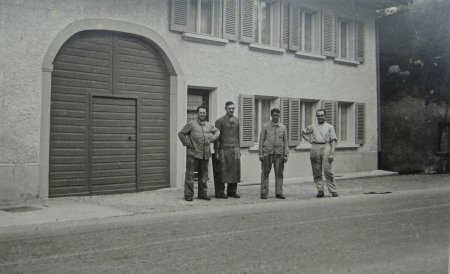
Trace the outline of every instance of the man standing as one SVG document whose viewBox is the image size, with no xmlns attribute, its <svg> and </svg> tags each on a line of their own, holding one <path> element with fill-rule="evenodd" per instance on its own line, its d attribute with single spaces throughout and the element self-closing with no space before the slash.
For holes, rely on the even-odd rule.
<svg viewBox="0 0 450 274">
<path fill-rule="evenodd" d="M 334 154 L 337 142 L 335 130 L 329 123 L 325 122 L 326 111 L 323 109 L 316 110 L 316 116 L 318 123 L 309 126 L 302 131 L 302 137 L 313 145 L 310 152 L 310 157 L 314 179 L 318 191 L 317 198 L 324 197 L 324 190 L 322 174 L 322 169 L 325 177 L 328 190 L 332 195 L 332 197 L 337 197 L 338 195 L 335 182 L 334 175 L 332 171 L 332 163 L 334 160 Z"/>
<path fill-rule="evenodd" d="M 219 174 L 219 181 L 217 185 L 218 189 L 216 198 L 226 199 L 227 197 L 240 198 L 240 195 L 237 194 L 237 184 L 240 180 L 240 157 L 239 134 L 239 122 L 238 118 L 234 116 L 235 106 L 233 102 L 227 101 L 225 105 L 226 114 L 222 117 L 216 120 L 215 126 L 221 133 L 214 145 L 216 161 L 217 159 L 220 163 Z M 225 186 L 227 183 L 227 195 L 225 195 Z"/>
<path fill-rule="evenodd" d="M 188 122 L 181 130 L 178 134 L 180 140 L 186 148 L 186 167 L 184 191 L 184 196 L 186 201 L 192 201 L 194 193 L 194 172 L 198 171 L 198 199 L 210 200 L 207 194 L 208 168 L 209 159 L 211 155 L 210 144 L 216 140 L 220 136 L 220 131 L 205 120 L 207 115 L 207 110 L 206 106 L 198 106 L 197 111 L 198 117 Z"/>
<path fill-rule="evenodd" d="M 289 152 L 287 134 L 286 128 L 283 124 L 279 123 L 280 114 L 280 110 L 276 108 L 271 110 L 271 115 L 272 119 L 269 123 L 265 124 L 261 132 L 259 142 L 259 158 L 261 162 L 261 167 L 262 171 L 261 176 L 261 189 L 260 194 L 261 199 L 267 199 L 268 193 L 269 176 L 272 165 L 274 166 L 275 176 L 275 188 L 276 198 L 283 199 L 287 198 L 283 194 L 283 179 L 284 163 L 287 162 Z"/>
</svg>

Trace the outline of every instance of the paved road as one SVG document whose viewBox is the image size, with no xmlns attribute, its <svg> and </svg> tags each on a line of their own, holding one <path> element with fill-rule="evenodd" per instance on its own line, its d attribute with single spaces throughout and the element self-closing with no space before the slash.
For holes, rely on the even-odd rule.
<svg viewBox="0 0 450 274">
<path fill-rule="evenodd" d="M 291 200 L 243 205 L 234 205 L 162 214 L 128 216 L 78 223 L 51 224 L 8 231 L 0 234 L 0 273 L 7 273 L 445 273 L 449 273 L 450 197 L 450 187 L 415 189 L 381 195 L 355 195 L 332 198 L 301 200 Z"/>
</svg>

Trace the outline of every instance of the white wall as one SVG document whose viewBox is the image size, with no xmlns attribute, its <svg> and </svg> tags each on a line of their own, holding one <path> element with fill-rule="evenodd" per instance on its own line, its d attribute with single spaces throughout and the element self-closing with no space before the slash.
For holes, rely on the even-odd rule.
<svg viewBox="0 0 450 274">
<path fill-rule="evenodd" d="M 40 151 L 42 146 L 41 131 L 43 124 L 41 115 L 42 111 L 43 80 L 43 61 L 56 37 L 73 22 L 88 19 L 107 19 L 112 22 L 121 21 L 145 27 L 158 34 L 166 42 L 164 50 L 170 51 L 184 75 L 176 85 L 172 102 L 179 105 L 173 108 L 179 111 L 170 120 L 177 123 L 171 128 L 179 128 L 184 123 L 185 93 L 188 85 L 215 87 L 216 91 L 212 104 L 219 107 L 211 110 L 211 117 L 222 116 L 224 102 L 231 99 L 237 103 L 238 94 L 275 95 L 302 98 L 328 99 L 366 103 L 366 144 L 358 149 L 338 150 L 335 167 L 336 173 L 377 169 L 377 123 L 374 15 L 361 7 L 348 6 L 348 1 L 304 1 L 320 9 L 330 9 L 342 14 L 366 20 L 365 63 L 356 67 L 338 64 L 330 60 L 319 61 L 297 58 L 291 53 L 276 55 L 252 51 L 244 44 L 229 41 L 224 47 L 184 41 L 179 33 L 169 32 L 169 1 L 153 0 L 133 0 L 121 1 L 99 0 L 74 0 L 70 1 L 56 0 L 0 0 L 0 103 L 1 130 L 0 135 L 0 201 L 19 200 L 46 196 L 44 182 L 39 182 L 42 172 L 47 172 L 41 159 L 48 159 L 48 151 Z M 301 177 L 311 175 L 308 151 L 291 151 L 291 157 L 285 169 L 285 177 Z M 243 181 L 259 181 L 259 162 L 255 153 L 244 150 L 242 154 L 243 170 Z M 173 186 L 183 186 L 184 162 L 183 149 L 177 140 L 172 141 L 178 146 L 172 149 L 171 156 L 175 161 L 176 176 Z M 92 28 L 101 29 L 101 24 Z"/>
</svg>

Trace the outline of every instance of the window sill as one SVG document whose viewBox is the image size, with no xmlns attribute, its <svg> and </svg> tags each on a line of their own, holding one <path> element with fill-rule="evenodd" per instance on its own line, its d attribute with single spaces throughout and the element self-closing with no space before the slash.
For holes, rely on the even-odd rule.
<svg viewBox="0 0 450 274">
<path fill-rule="evenodd" d="M 336 149 L 355 149 L 360 147 L 360 145 L 359 144 L 345 143 L 338 143 L 336 147 Z"/>
<path fill-rule="evenodd" d="M 250 44 L 249 47 L 250 50 L 258 51 L 263 52 L 274 54 L 281 54 L 285 53 L 285 50 L 280 48 L 273 47 L 259 44 Z"/>
<path fill-rule="evenodd" d="M 326 59 L 326 57 L 318 54 L 313 53 L 301 52 L 297 52 L 296 51 L 295 56 L 300 58 L 311 59 L 321 61 Z"/>
<path fill-rule="evenodd" d="M 182 33 L 182 39 L 187 41 L 200 43 L 214 45 L 224 46 L 226 45 L 228 41 L 227 39 L 223 39 L 211 36 L 204 35 L 193 33 Z"/>
<path fill-rule="evenodd" d="M 254 146 L 248 148 L 248 151 L 251 152 L 259 152 L 259 144 L 257 143 L 254 144 L 256 145 L 252 145 Z"/>
<path fill-rule="evenodd" d="M 360 65 L 360 63 L 356 61 L 345 59 L 340 58 L 336 58 L 335 57 L 334 62 L 339 64 L 352 66 L 356 66 Z"/>
<path fill-rule="evenodd" d="M 361 146 L 357 144 L 343 143 L 338 143 L 336 147 L 336 149 L 340 150 L 341 149 L 356 149 L 360 147 Z M 296 147 L 295 148 L 296 151 L 310 150 L 312 146 L 310 143 L 302 142 L 301 144 Z"/>
</svg>

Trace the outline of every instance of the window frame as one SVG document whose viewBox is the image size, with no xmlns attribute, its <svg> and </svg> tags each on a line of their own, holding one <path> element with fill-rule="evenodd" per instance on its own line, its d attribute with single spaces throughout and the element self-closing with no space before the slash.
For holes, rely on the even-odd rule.
<svg viewBox="0 0 450 274">
<path fill-rule="evenodd" d="M 335 35 L 336 43 L 336 58 L 344 60 L 356 61 L 355 42 L 355 21 L 351 19 L 343 17 L 336 17 L 336 37 Z M 346 49 L 346 53 L 344 57 L 341 51 L 342 47 L 342 43 L 341 34 L 342 30 L 341 26 L 342 22 L 346 24 L 346 39 L 345 43 Z"/>
<path fill-rule="evenodd" d="M 256 95 L 254 97 L 254 107 L 255 111 L 254 116 L 255 125 L 254 123 L 255 128 L 254 130 L 255 134 L 254 139 L 254 145 L 252 149 L 254 148 L 259 149 L 259 139 L 261 131 L 266 122 L 270 122 L 271 119 L 270 112 L 271 109 L 277 106 L 277 102 L 279 101 L 279 97 L 270 96 Z M 262 122 L 262 117 L 263 119 L 262 112 L 262 100 L 270 102 L 269 103 L 269 110 L 268 108 L 269 116 L 269 121 Z M 257 105 L 261 106 L 258 109 Z"/>
<path fill-rule="evenodd" d="M 320 108 L 319 104 L 321 100 L 313 99 L 306 99 L 302 98 L 301 100 L 300 98 L 301 119 L 301 130 L 302 130 L 311 125 L 318 122 L 317 121 L 315 115 L 316 111 Z M 312 104 L 311 113 L 311 123 L 309 124 L 306 123 L 306 110 L 305 105 L 306 103 L 310 103 Z M 307 144 L 309 143 L 303 138 L 301 138 L 300 143 L 300 145 Z"/>
<path fill-rule="evenodd" d="M 338 122 L 337 120 L 338 128 L 336 129 L 339 143 L 345 144 L 349 144 L 353 145 L 356 144 L 355 135 L 356 130 L 355 117 L 355 102 L 338 101 L 338 118 L 337 116 Z M 342 139 L 343 130 L 342 124 L 343 120 L 342 115 L 343 117 L 343 106 L 346 106 L 346 116 L 347 114 L 346 121 L 346 140 Z"/>
</svg>

